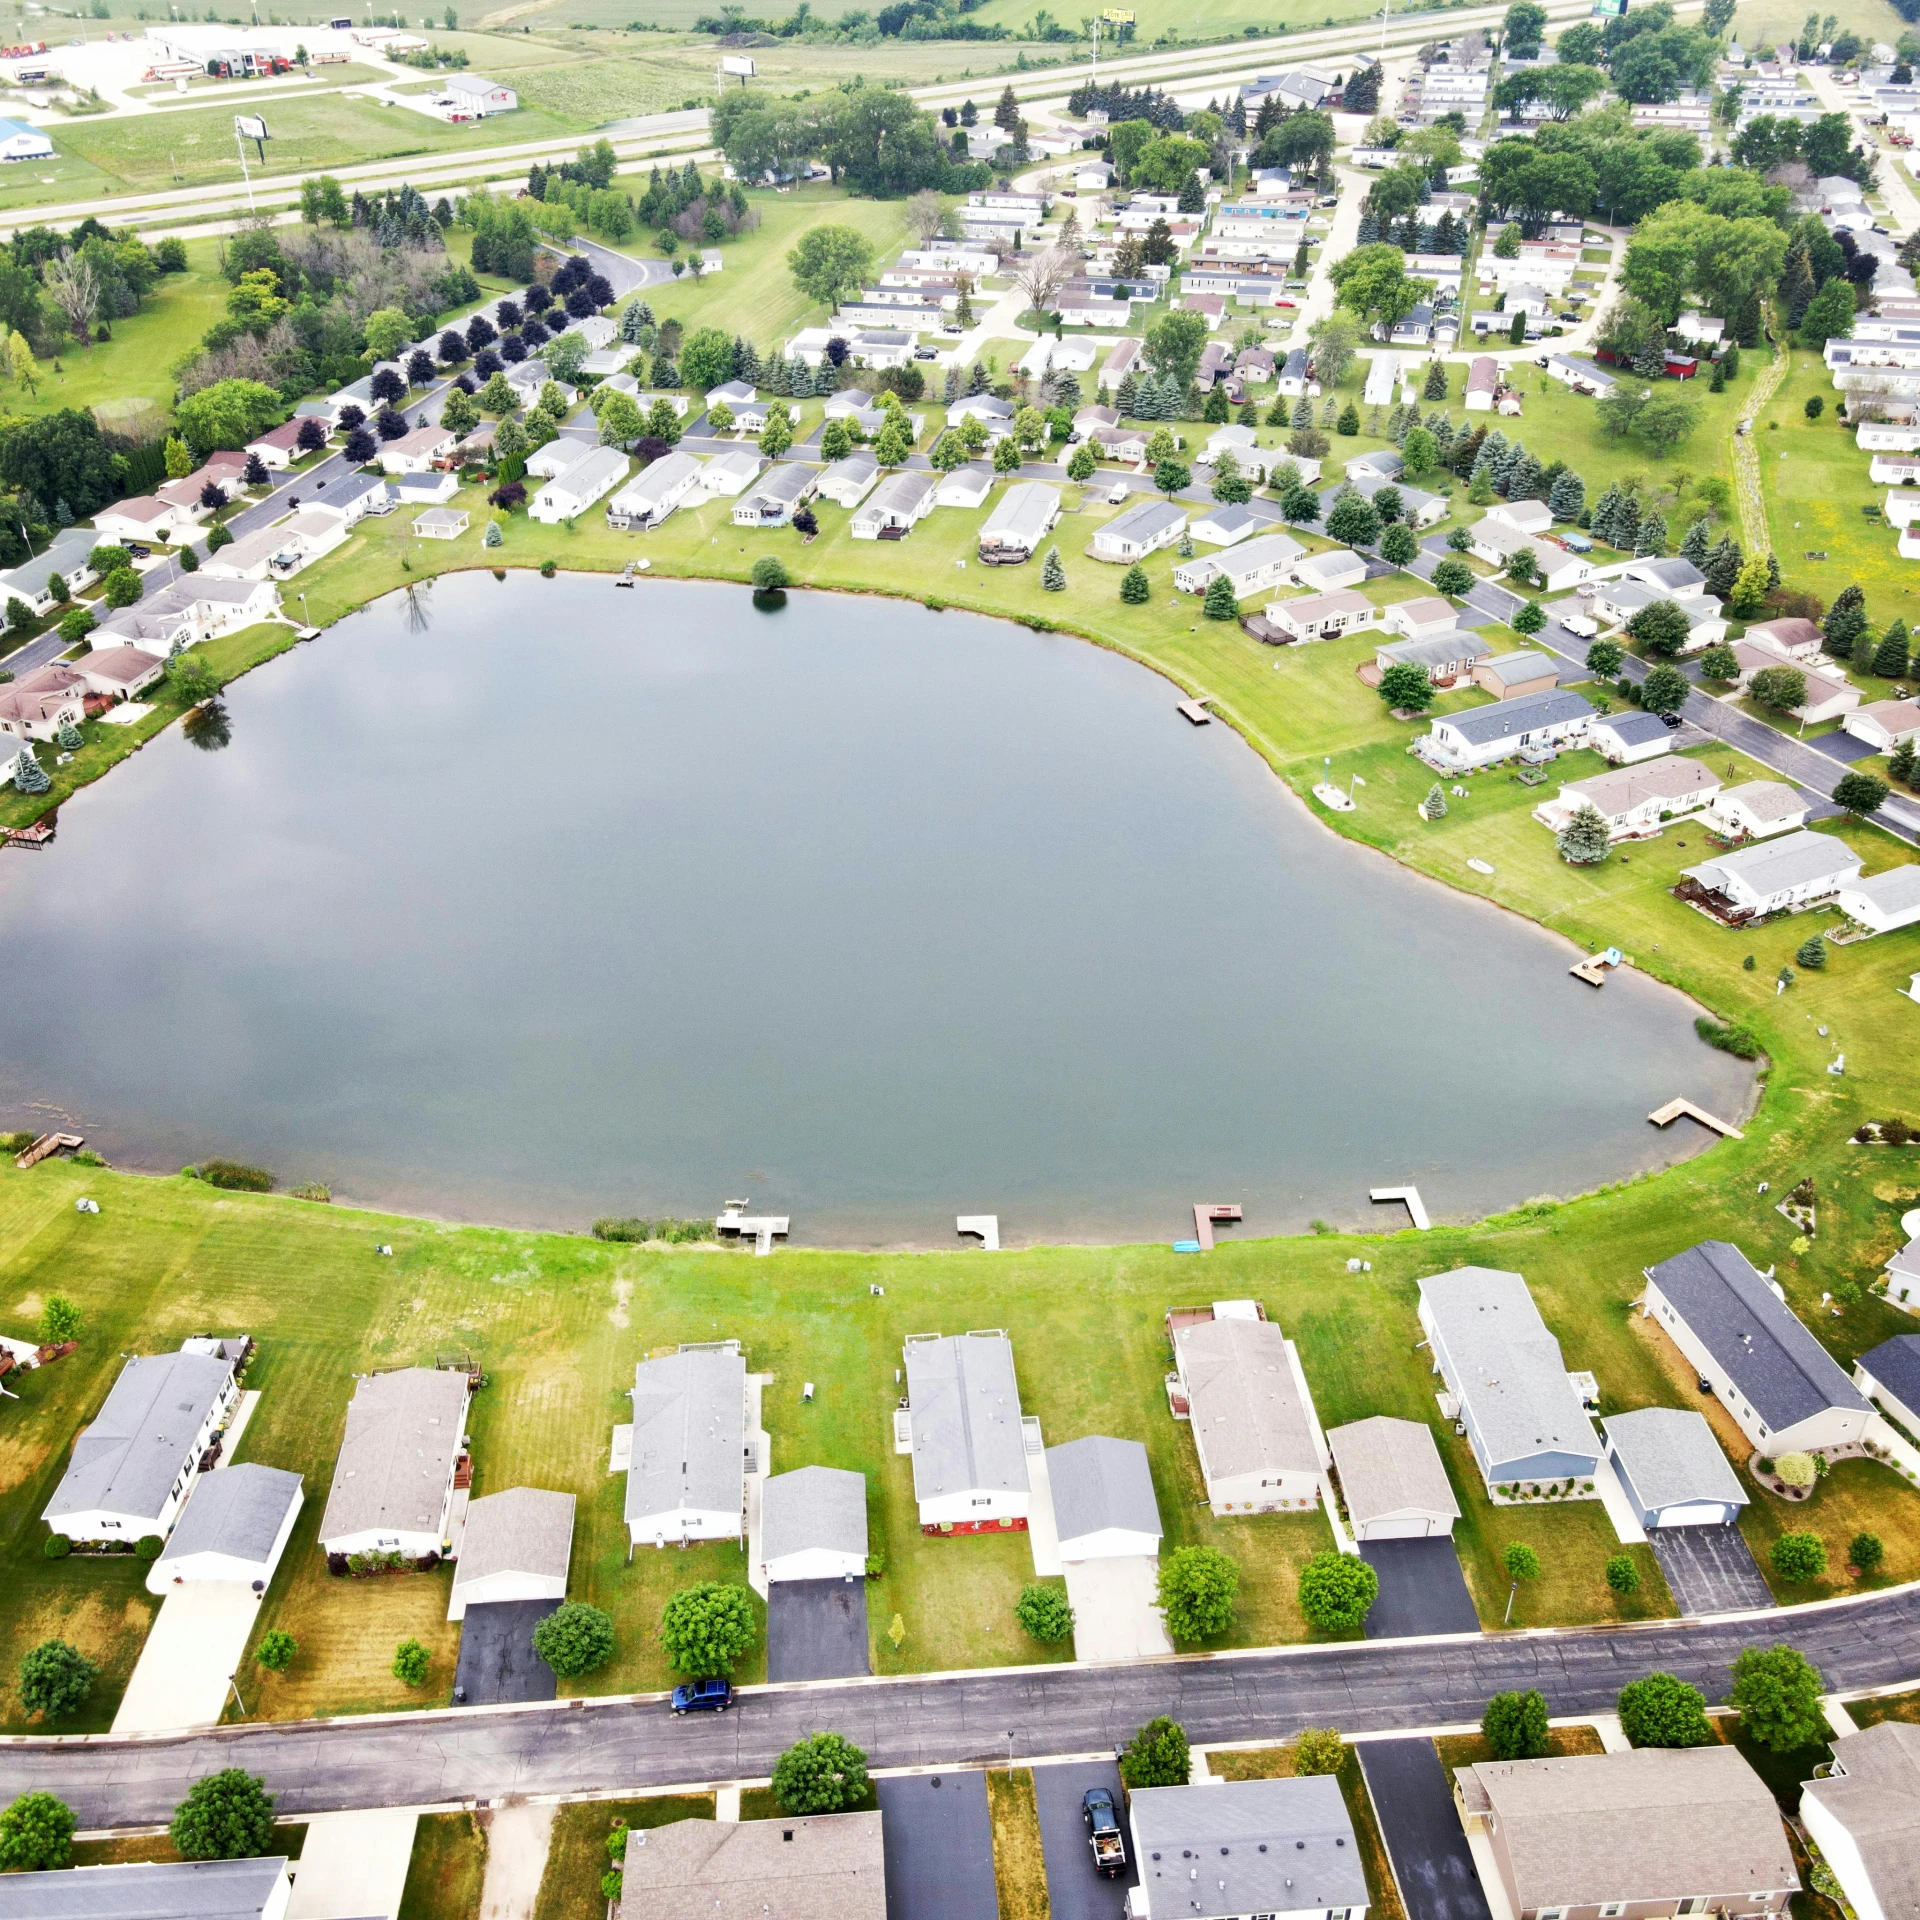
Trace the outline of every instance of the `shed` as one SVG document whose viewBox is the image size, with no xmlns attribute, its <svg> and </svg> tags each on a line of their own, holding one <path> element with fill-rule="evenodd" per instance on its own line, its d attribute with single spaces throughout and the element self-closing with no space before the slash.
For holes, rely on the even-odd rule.
<svg viewBox="0 0 1920 1920">
<path fill-rule="evenodd" d="M 303 1482 L 299 1474 L 258 1464 L 238 1464 L 200 1475 L 160 1557 L 148 1571 L 148 1590 L 164 1595 L 173 1585 L 204 1581 L 225 1581 L 249 1584 L 261 1591 L 270 1583 L 303 1501 Z"/>
<path fill-rule="evenodd" d="M 1705 1418 L 1698 1411 L 1654 1407 L 1604 1418 L 1601 1428 L 1615 1473 L 1643 1529 L 1735 1522 L 1748 1499 Z"/>
<path fill-rule="evenodd" d="M 1906 863 L 1876 874 L 1858 878 L 1838 889 L 1836 905 L 1852 921 L 1877 934 L 1920 923 L 1920 864 Z"/>
<path fill-rule="evenodd" d="M 1158 1553 L 1163 1533 L 1146 1449 L 1140 1442 L 1101 1436 L 1090 1436 L 1047 1449 L 1046 1462 L 1061 1559 L 1069 1562 Z"/>
<path fill-rule="evenodd" d="M 1542 652 L 1524 651 L 1487 658 L 1473 666 L 1472 677 L 1476 685 L 1503 701 L 1549 690 L 1557 685 L 1558 666 L 1552 657 Z"/>
<path fill-rule="evenodd" d="M 1449 1535 L 1461 1514 L 1430 1428 L 1424 1423 L 1378 1415 L 1329 1430 L 1326 1437 L 1354 1538 L 1361 1542 Z"/>
<path fill-rule="evenodd" d="M 469 1605 L 537 1600 L 565 1600 L 575 1513 L 574 1495 L 541 1489 L 514 1488 L 473 1500 L 468 1506 L 446 1617 L 454 1622 L 463 1619 Z"/>
<path fill-rule="evenodd" d="M 771 1582 L 813 1579 L 864 1578 L 869 1548 L 865 1476 L 861 1473 L 815 1465 L 769 1477 L 762 1488 L 761 1558 L 765 1578 Z"/>
</svg>

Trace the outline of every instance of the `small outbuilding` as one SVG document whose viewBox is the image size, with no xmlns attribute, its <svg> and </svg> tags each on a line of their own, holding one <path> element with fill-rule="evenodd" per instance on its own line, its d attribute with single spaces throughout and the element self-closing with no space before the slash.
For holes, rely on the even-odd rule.
<svg viewBox="0 0 1920 1920">
<path fill-rule="evenodd" d="M 469 1605 L 565 1599 L 575 1515 L 574 1495 L 541 1489 L 513 1488 L 469 1502 L 446 1617 L 451 1621 L 463 1620 Z"/>
<path fill-rule="evenodd" d="M 1641 1526 L 1647 1529 L 1694 1525 L 1717 1525 L 1737 1520 L 1748 1499 L 1704 1416 L 1695 1410 L 1654 1407 L 1616 1415 L 1601 1421 L 1607 1456 Z"/>
<path fill-rule="evenodd" d="M 1140 1442 L 1101 1436 L 1090 1436 L 1048 1449 L 1045 1456 L 1061 1560 L 1074 1561 L 1157 1554 L 1163 1534 L 1147 1452 Z"/>
<path fill-rule="evenodd" d="M 206 1581 L 235 1582 L 263 1591 L 272 1578 L 303 1501 L 303 1481 L 298 1473 L 256 1464 L 238 1464 L 200 1475 L 163 1551 L 147 1573 L 148 1590 L 163 1595 L 176 1585 Z"/>
<path fill-rule="evenodd" d="M 1920 1335 L 1905 1334 L 1893 1337 L 1860 1356 L 1854 1364 L 1853 1379 L 1865 1394 L 1910 1431 L 1920 1431 Z"/>
<path fill-rule="evenodd" d="M 1327 1440 L 1350 1524 L 1358 1542 L 1450 1535 L 1460 1511 L 1430 1428 L 1424 1423 L 1377 1415 L 1328 1431 Z"/>
<path fill-rule="evenodd" d="M 868 1552 L 868 1531 L 864 1474 L 822 1466 L 812 1466 L 769 1477 L 762 1490 L 761 1561 L 768 1582 L 864 1577 Z"/>
</svg>

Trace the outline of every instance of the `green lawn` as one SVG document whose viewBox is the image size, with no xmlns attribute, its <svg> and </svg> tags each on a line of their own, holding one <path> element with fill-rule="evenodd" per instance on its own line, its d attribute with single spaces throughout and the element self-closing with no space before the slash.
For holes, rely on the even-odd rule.
<svg viewBox="0 0 1920 1920">
<path fill-rule="evenodd" d="M 714 1801 L 711 1795 L 659 1796 L 623 1802 L 598 1801 L 563 1805 L 557 1810 L 546 1864 L 532 1920 L 579 1920 L 602 1911 L 601 1881 L 609 1866 L 608 1835 L 619 1825 L 631 1830 L 648 1829 L 687 1819 L 714 1819 Z"/>
<path fill-rule="evenodd" d="M 399 1920 L 473 1920 L 479 1914 L 487 1851 L 486 1834 L 472 1814 L 460 1813 L 421 1816 L 399 1912 Z"/>
</svg>

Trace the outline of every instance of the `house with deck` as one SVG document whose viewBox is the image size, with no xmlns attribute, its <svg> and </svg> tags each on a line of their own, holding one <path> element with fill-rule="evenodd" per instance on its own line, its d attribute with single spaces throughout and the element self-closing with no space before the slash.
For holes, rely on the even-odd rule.
<svg viewBox="0 0 1920 1920">
<path fill-rule="evenodd" d="M 1675 890 L 1728 922 L 1736 923 L 1777 912 L 1795 910 L 1827 901 L 1860 876 L 1863 859 L 1838 838 L 1806 829 L 1738 848 L 1682 870 L 1683 888 Z"/>
<path fill-rule="evenodd" d="M 448 1551 L 456 1487 L 471 1474 L 464 1423 L 473 1380 L 459 1369 L 413 1367 L 360 1377 L 347 1410 L 345 1431 L 320 1529 L 320 1543 L 329 1556 L 393 1552 L 415 1561 Z"/>
<path fill-rule="evenodd" d="M 1320 1498 L 1329 1457 L 1295 1345 L 1250 1302 L 1217 1303 L 1206 1317 L 1172 1315 L 1177 1404 L 1185 1405 L 1211 1510 L 1217 1516 L 1239 1513 L 1296 1511 L 1313 1507 Z"/>
</svg>

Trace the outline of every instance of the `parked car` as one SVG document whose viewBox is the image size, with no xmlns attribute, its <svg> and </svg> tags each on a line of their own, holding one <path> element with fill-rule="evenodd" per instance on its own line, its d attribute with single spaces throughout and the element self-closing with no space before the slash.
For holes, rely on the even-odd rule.
<svg viewBox="0 0 1920 1920">
<path fill-rule="evenodd" d="M 723 1678 L 706 1678 L 676 1686 L 671 1696 L 671 1709 L 677 1715 L 693 1712 L 726 1711 L 733 1705 L 733 1690 L 729 1681 Z"/>
<path fill-rule="evenodd" d="M 1561 615 L 1561 624 L 1568 631 L 1582 638 L 1590 640 L 1598 636 L 1599 628 L 1598 623 L 1589 616 L 1578 614 Z"/>
</svg>

